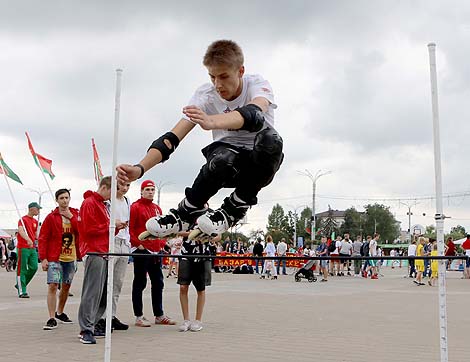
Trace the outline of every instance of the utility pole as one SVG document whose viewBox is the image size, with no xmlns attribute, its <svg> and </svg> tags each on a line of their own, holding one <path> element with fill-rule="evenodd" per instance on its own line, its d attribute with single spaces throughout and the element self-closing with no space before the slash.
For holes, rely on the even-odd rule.
<svg viewBox="0 0 470 362">
<path fill-rule="evenodd" d="M 305 169 L 305 171 L 297 171 L 300 175 L 306 176 L 310 178 L 312 182 L 312 208 L 311 229 L 311 239 L 312 243 L 315 239 L 316 231 L 316 215 L 315 206 L 316 186 L 316 181 L 322 176 L 329 174 L 331 174 L 331 171 L 327 171 L 323 172 L 319 169 L 315 175 L 315 176 L 311 174 L 309 170 Z"/>
</svg>

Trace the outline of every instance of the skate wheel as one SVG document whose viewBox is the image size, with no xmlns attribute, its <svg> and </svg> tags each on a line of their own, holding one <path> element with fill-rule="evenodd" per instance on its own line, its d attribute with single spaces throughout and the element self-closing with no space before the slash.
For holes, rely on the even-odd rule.
<svg viewBox="0 0 470 362">
<path fill-rule="evenodd" d="M 151 237 L 152 235 L 147 231 L 145 231 L 140 234 L 139 233 L 138 239 L 142 241 L 147 239 Z"/>
</svg>

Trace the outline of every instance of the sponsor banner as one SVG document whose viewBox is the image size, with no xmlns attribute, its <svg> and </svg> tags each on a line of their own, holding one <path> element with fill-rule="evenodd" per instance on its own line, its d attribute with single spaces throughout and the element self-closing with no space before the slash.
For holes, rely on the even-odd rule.
<svg viewBox="0 0 470 362">
<path fill-rule="evenodd" d="M 214 266 L 232 266 L 234 267 L 245 264 L 248 265 L 255 266 L 255 259 L 245 259 L 241 258 L 239 259 L 215 259 Z M 290 259 L 288 258 L 296 255 L 291 253 L 287 253 L 286 267 L 295 268 L 300 268 L 304 264 L 308 261 L 304 259 Z M 221 253 L 217 253 L 218 256 L 225 256 L 244 257 L 242 256 L 251 257 L 253 254 L 243 254 Z M 275 260 L 275 265 L 277 265 L 279 261 Z"/>
</svg>

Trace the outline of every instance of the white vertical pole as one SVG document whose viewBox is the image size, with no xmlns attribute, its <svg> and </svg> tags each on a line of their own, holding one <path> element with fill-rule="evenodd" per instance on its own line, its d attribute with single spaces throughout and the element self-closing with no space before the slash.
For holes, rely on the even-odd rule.
<svg viewBox="0 0 470 362">
<path fill-rule="evenodd" d="M 26 228 L 20 212 L 15 198 L 14 197 L 11 187 L 8 180 L 8 177 L 6 176 L 6 172 L 3 168 L 2 164 L 0 162 L 0 170 L 1 168 L 3 174 L 11 197 L 18 215 L 20 221 L 25 233 L 27 233 L 27 229 Z M 16 283 L 18 287 L 18 295 L 22 294 L 21 287 L 20 276 L 16 275 Z M 18 248 L 18 257 L 20 256 L 19 253 L 21 252 Z"/>
<path fill-rule="evenodd" d="M 112 172 L 111 195 L 111 210 L 109 232 L 109 252 L 114 254 L 115 218 L 115 210 L 117 187 L 116 173 L 117 159 L 117 152 L 119 129 L 120 105 L 121 87 L 122 69 L 116 69 L 116 86 L 115 101 L 113 146 L 112 157 Z M 111 332 L 112 314 L 113 280 L 114 257 L 109 257 L 108 262 L 107 293 L 106 322 L 105 351 L 105 362 L 111 362 Z"/>
<path fill-rule="evenodd" d="M 442 190 L 441 156 L 440 145 L 439 116 L 438 102 L 437 81 L 436 62 L 435 51 L 436 45 L 433 43 L 429 43 L 428 46 L 430 65 L 430 72 L 433 122 L 435 178 L 436 200 L 436 216 L 435 214 L 438 252 L 440 256 L 444 255 L 444 221 L 445 217 L 443 213 Z M 446 295 L 446 275 L 445 260 L 438 260 L 439 310 L 440 344 L 440 352 L 441 362 L 448 362 L 447 318 Z"/>
</svg>

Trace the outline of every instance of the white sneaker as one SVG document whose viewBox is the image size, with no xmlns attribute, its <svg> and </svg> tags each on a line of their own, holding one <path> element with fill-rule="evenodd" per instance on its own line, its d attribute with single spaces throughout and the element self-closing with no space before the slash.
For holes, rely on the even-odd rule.
<svg viewBox="0 0 470 362">
<path fill-rule="evenodd" d="M 156 216 L 149 219 L 146 223 L 146 228 L 149 233 L 154 236 L 159 237 L 163 237 L 178 233 L 183 230 L 187 230 L 190 224 L 180 220 L 175 213 L 170 210 L 169 214 L 165 216 Z"/>
<path fill-rule="evenodd" d="M 182 324 L 179 326 L 178 330 L 181 332 L 185 332 L 189 330 L 190 330 L 191 326 L 191 321 L 187 320 L 184 320 Z"/>
<path fill-rule="evenodd" d="M 150 327 L 151 325 L 150 321 L 145 318 L 144 316 L 139 316 L 141 317 L 136 317 L 135 326 L 140 327 Z"/>
<path fill-rule="evenodd" d="M 197 219 L 197 225 L 200 230 L 205 234 L 214 236 L 219 235 L 223 233 L 229 229 L 231 225 L 224 211 L 219 209 L 209 213 L 204 214 Z"/>
<path fill-rule="evenodd" d="M 190 329 L 190 331 L 195 332 L 201 331 L 203 329 L 202 322 L 197 320 L 193 321 L 195 322 L 191 322 Z"/>
</svg>

